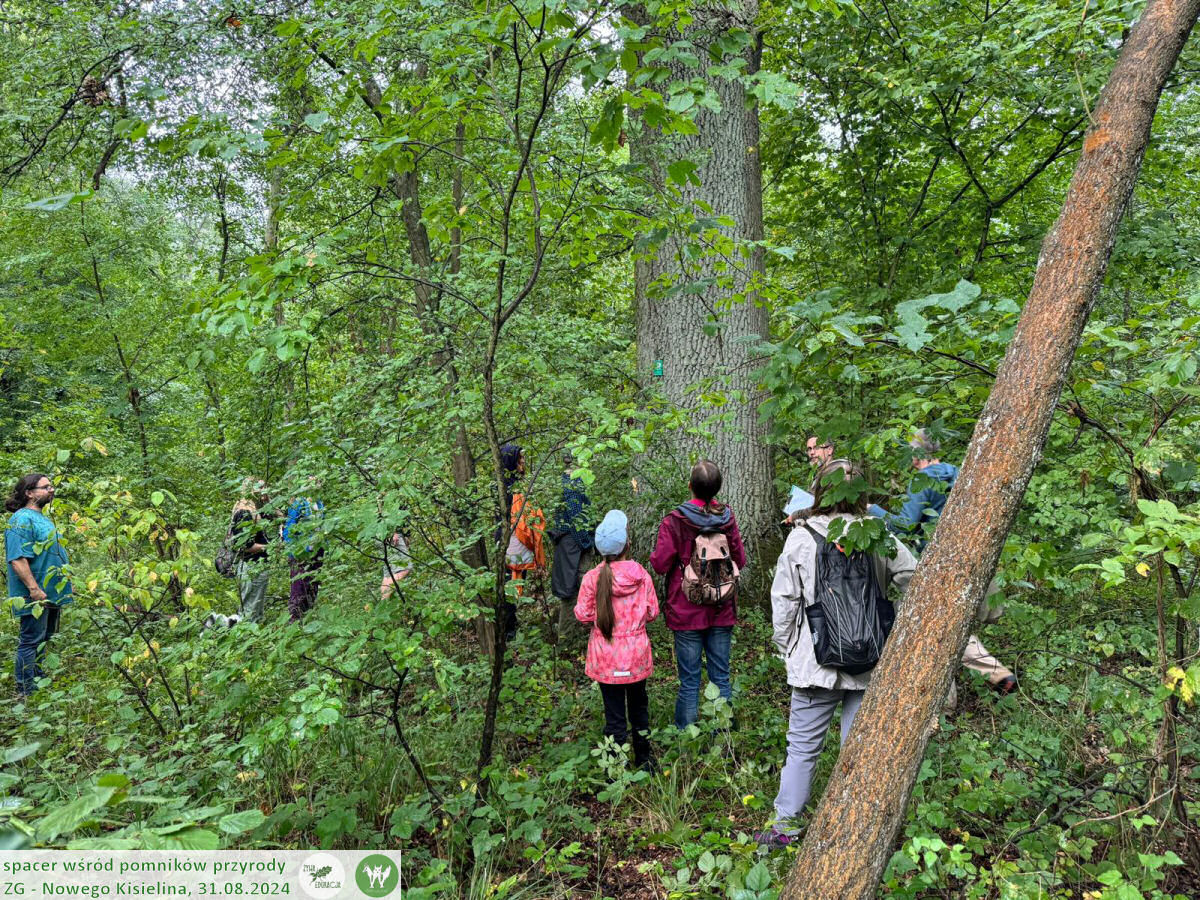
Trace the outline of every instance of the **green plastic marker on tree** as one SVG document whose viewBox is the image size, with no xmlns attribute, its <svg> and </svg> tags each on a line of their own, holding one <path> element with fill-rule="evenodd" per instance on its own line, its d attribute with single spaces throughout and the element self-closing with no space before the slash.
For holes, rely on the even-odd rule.
<svg viewBox="0 0 1200 900">
<path fill-rule="evenodd" d="M 663 377 L 663 361 L 659 359 L 654 360 L 653 373 L 653 377 Z"/>
</svg>

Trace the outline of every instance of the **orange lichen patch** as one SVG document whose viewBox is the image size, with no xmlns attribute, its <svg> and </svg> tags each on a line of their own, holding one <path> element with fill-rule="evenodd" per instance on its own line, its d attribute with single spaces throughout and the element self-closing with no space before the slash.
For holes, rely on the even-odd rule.
<svg viewBox="0 0 1200 900">
<path fill-rule="evenodd" d="M 1111 133 L 1107 127 L 1102 125 L 1093 129 L 1085 138 L 1083 149 L 1085 154 L 1090 153 L 1111 141 Z"/>
</svg>

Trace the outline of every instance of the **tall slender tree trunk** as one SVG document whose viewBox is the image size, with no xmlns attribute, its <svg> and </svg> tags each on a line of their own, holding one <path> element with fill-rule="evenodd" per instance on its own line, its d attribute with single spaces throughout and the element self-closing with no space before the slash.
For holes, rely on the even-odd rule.
<svg viewBox="0 0 1200 900">
<path fill-rule="evenodd" d="M 749 537 L 765 529 L 774 516 L 771 455 L 757 410 L 762 398 L 754 377 L 753 338 L 767 336 L 768 310 L 756 302 L 752 285 L 764 268 L 761 250 L 744 248 L 744 242 L 761 239 L 763 233 L 757 107 L 748 104 L 742 81 L 708 78 L 709 89 L 720 99 L 720 111 L 702 109 L 695 117 L 698 135 L 664 138 L 643 125 L 631 144 L 632 159 L 644 165 L 652 188 L 660 198 L 668 195 L 667 164 L 683 157 L 696 163 L 699 182 L 682 190 L 684 216 L 652 257 L 635 261 L 638 365 L 643 380 L 658 382 L 665 397 L 677 407 L 730 415 L 711 439 L 682 437 L 682 457 L 712 457 L 725 475 L 724 498 L 734 506 Z M 695 10 L 695 25 L 668 38 L 693 41 L 701 66 L 672 65 L 675 76 L 684 81 L 703 76 L 711 63 L 704 48 L 717 36 L 737 27 L 754 35 L 757 0 L 742 0 L 727 7 L 703 7 Z M 692 216 L 728 216 L 735 223 L 721 234 L 733 240 L 733 249 L 719 248 L 698 256 L 692 250 L 699 237 L 687 231 Z M 690 387 L 715 377 L 730 399 L 720 410 L 702 402 Z M 670 290 L 687 282 L 707 284 L 697 292 Z M 759 52 L 752 45 L 743 54 L 752 70 Z M 746 292 L 745 299 L 729 300 Z"/>
<path fill-rule="evenodd" d="M 1200 0 L 1151 0 L 1128 39 L 1098 103 L 1059 218 L 1043 244 L 1034 283 L 992 391 L 975 428 L 962 471 L 931 544 L 918 566 L 900 615 L 782 895 L 783 900 L 873 898 L 897 836 L 926 745 L 928 725 L 946 693 L 972 623 L 1045 442 L 1057 402 L 1086 321 L 1103 280 L 1120 219 L 1134 188 L 1160 95 L 1200 11 Z"/>
<path fill-rule="evenodd" d="M 419 276 L 413 287 L 416 309 L 422 330 L 430 338 L 442 343 L 431 356 L 431 365 L 448 373 L 442 396 L 450 398 L 458 388 L 459 374 L 453 358 L 453 348 L 436 319 L 440 298 L 433 281 L 434 253 L 428 230 L 424 224 L 420 192 L 420 179 L 415 167 L 406 174 L 395 173 L 388 180 L 389 189 L 401 202 L 401 217 L 409 243 L 409 257 Z M 462 497 L 469 492 L 477 473 L 466 426 L 460 422 L 452 425 L 451 472 L 456 489 Z M 382 91 L 376 79 L 368 76 L 359 96 L 381 125 L 385 124 L 388 111 L 384 104 Z M 487 554 L 484 541 L 481 537 L 461 553 L 465 565 L 478 569 L 487 566 Z M 489 654 L 493 653 L 494 637 L 485 609 L 477 618 L 476 626 L 481 643 Z M 457 275 L 461 267 L 462 233 L 456 226 L 451 235 L 450 260 L 451 275 Z M 463 187 L 461 167 L 456 167 L 453 176 L 453 195 L 456 209 L 462 206 Z M 462 159 L 465 139 L 465 125 L 460 119 L 455 130 L 455 153 Z M 318 54 L 334 71 L 342 73 L 342 68 L 328 55 Z M 471 528 L 468 510 L 459 516 L 463 527 Z"/>
<path fill-rule="evenodd" d="M 264 229 L 264 251 L 268 254 L 273 254 L 278 250 L 280 225 L 284 191 L 283 186 L 283 166 L 272 167 L 268 180 L 266 218 Z M 294 407 L 294 383 L 290 367 L 285 366 L 281 371 L 284 399 L 284 421 L 290 421 Z M 273 312 L 273 319 L 277 328 L 282 328 L 287 320 L 282 296 L 275 301 Z M 294 126 L 285 146 L 293 139 L 296 130 Z"/>
</svg>

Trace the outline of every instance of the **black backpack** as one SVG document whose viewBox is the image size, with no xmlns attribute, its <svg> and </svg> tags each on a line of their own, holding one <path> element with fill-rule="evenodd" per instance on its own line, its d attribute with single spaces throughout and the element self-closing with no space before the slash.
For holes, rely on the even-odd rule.
<svg viewBox="0 0 1200 900">
<path fill-rule="evenodd" d="M 847 554 L 804 523 L 817 545 L 813 604 L 806 609 L 817 663 L 855 676 L 871 670 L 878 662 L 895 620 L 895 605 L 887 599 L 873 557 L 862 550 Z"/>
</svg>

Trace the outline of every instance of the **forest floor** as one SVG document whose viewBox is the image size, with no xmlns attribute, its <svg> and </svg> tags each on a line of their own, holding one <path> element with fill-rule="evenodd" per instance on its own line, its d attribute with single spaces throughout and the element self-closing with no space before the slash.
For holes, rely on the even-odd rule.
<svg viewBox="0 0 1200 900">
<path fill-rule="evenodd" d="M 138 634 L 122 638 L 111 611 L 68 609 L 48 667 L 55 680 L 28 702 L 3 704 L 0 731 L 5 747 L 41 746 L 0 773 L 7 811 L 32 828 L 65 803 L 103 788 L 105 774 L 128 779 L 128 786 L 38 840 L 51 846 L 171 845 L 172 836 L 218 834 L 221 846 L 401 847 L 406 897 L 588 898 L 773 897 L 794 850 L 764 854 L 750 836 L 769 821 L 784 752 L 788 693 L 781 666 L 769 651 L 769 624 L 761 608 L 743 607 L 732 654 L 736 723 L 710 686 L 698 726 L 681 733 L 671 726 L 677 684 L 670 634 L 660 622 L 651 627 L 656 667 L 650 683 L 651 718 L 659 775 L 629 771 L 620 755 L 601 747 L 602 709 L 598 691 L 583 673 L 583 633 L 556 649 L 547 642 L 549 609 L 527 603 L 502 690 L 496 751 L 486 803 L 477 803 L 474 778 L 488 671 L 471 626 L 421 635 L 407 650 L 422 660 L 387 698 L 387 667 L 372 661 L 370 636 L 356 635 L 345 598 L 327 596 L 301 629 L 285 625 L 281 598 L 274 599 L 266 627 L 204 633 L 184 616 L 147 619 Z M 1021 676 L 1020 691 L 1001 698 L 970 672 L 959 672 L 959 708 L 941 721 L 922 764 L 905 829 L 880 891 L 888 897 L 1200 897 L 1200 885 L 1181 831 L 1150 796 L 1159 715 L 1153 623 L 1140 610 L 1106 601 L 1067 610 L 1026 598 L 982 634 L 983 641 Z M 1196 728 L 1180 732 L 1182 783 L 1194 798 L 1200 773 Z M 398 724 L 437 794 L 427 791 L 397 741 Z M 817 777 L 819 791 L 836 756 L 836 722 Z M 239 828 L 220 824 L 235 811 L 252 812 Z M 135 803 L 138 795 L 171 796 L 171 803 Z M 7 628 L 1 649 L 11 653 L 15 629 Z"/>
</svg>

